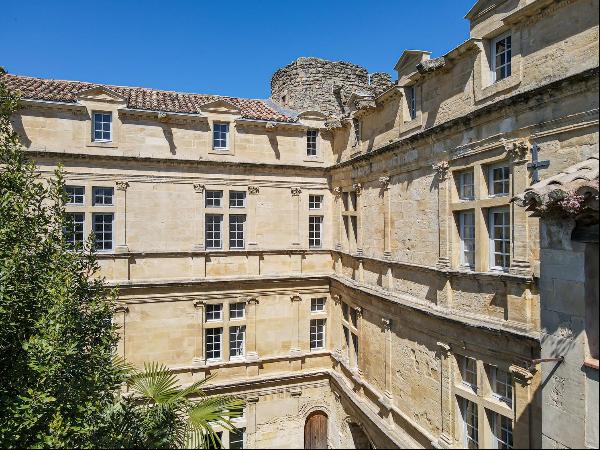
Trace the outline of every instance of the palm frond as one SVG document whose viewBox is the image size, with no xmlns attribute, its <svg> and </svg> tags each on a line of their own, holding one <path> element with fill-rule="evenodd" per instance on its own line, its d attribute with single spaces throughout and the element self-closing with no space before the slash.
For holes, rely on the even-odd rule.
<svg viewBox="0 0 600 450">
<path fill-rule="evenodd" d="M 230 420 L 242 416 L 245 403 L 243 400 L 231 397 L 208 397 L 192 405 L 189 411 L 189 422 L 192 427 L 196 429 L 211 432 L 213 424 L 219 425 L 228 430 L 234 430 L 235 426 Z"/>
<path fill-rule="evenodd" d="M 157 363 L 145 363 L 143 372 L 135 372 L 128 381 L 128 385 L 132 388 L 135 393 L 152 400 L 157 404 L 163 404 L 171 401 L 173 397 L 177 395 L 179 391 L 178 379 L 165 365 Z"/>
</svg>

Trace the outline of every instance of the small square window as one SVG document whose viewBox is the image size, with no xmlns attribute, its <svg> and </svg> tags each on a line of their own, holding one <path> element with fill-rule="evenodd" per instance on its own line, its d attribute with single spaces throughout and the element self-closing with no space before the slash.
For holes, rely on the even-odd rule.
<svg viewBox="0 0 600 450">
<path fill-rule="evenodd" d="M 312 157 L 316 157 L 318 154 L 318 140 L 319 130 L 307 130 L 307 156 Z"/>
<path fill-rule="evenodd" d="M 206 306 L 205 315 L 205 319 L 207 322 L 212 321 L 218 321 L 222 320 L 222 315 L 223 305 L 221 304 L 207 304 Z"/>
<path fill-rule="evenodd" d="M 222 206 L 223 191 L 213 190 L 207 190 L 205 196 L 205 207 L 210 208 L 208 207 L 213 207 L 213 208 Z"/>
<path fill-rule="evenodd" d="M 237 302 L 235 303 L 231 303 L 229 307 L 229 310 L 230 320 L 235 320 L 244 319 L 245 315 L 245 303 L 241 302 Z"/>
<path fill-rule="evenodd" d="M 310 349 L 313 350 L 323 349 L 325 346 L 325 327 L 326 323 L 325 319 L 314 319 L 310 321 Z"/>
<path fill-rule="evenodd" d="M 323 202 L 323 196 L 321 195 L 309 195 L 309 209 L 312 210 L 319 210 L 322 208 Z"/>
<path fill-rule="evenodd" d="M 228 150 L 229 146 L 229 123 L 213 123 L 213 149 L 218 150 Z"/>
<path fill-rule="evenodd" d="M 93 115 L 93 141 L 98 142 L 110 142 L 112 139 L 112 113 L 106 112 L 94 112 Z"/>
<path fill-rule="evenodd" d="M 246 205 L 246 192 L 242 191 L 230 191 L 229 194 L 229 207 L 232 208 L 244 208 Z"/>
<path fill-rule="evenodd" d="M 316 313 L 326 312 L 325 311 L 326 298 L 314 298 L 312 299 L 311 300 L 311 312 Z"/>
<path fill-rule="evenodd" d="M 510 195 L 510 167 L 505 165 L 500 165 L 496 166 L 489 167 L 488 185 L 488 189 L 490 197 L 505 196 Z"/>
<path fill-rule="evenodd" d="M 64 187 L 67 198 L 67 205 L 83 205 L 85 196 L 85 187 L 81 186 L 72 186 L 68 185 Z"/>
<path fill-rule="evenodd" d="M 93 187 L 93 206 L 112 206 L 113 204 L 114 188 L 110 187 Z"/>
<path fill-rule="evenodd" d="M 475 196 L 474 189 L 474 172 L 471 168 L 471 170 L 461 172 L 457 175 L 458 191 L 459 199 L 465 201 L 474 200 Z"/>
</svg>

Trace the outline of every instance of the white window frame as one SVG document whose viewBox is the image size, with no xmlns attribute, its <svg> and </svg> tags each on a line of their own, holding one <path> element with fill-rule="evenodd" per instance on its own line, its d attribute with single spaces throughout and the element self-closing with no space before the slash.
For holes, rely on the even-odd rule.
<svg viewBox="0 0 600 450">
<path fill-rule="evenodd" d="M 245 214 L 229 214 L 229 248 L 232 249 L 237 249 L 237 250 L 245 248 L 245 240 L 246 222 L 247 218 Z"/>
<path fill-rule="evenodd" d="M 461 397 L 463 405 L 462 406 L 462 413 L 464 441 L 463 444 L 465 448 L 479 448 L 480 445 L 479 426 L 478 422 L 479 418 L 479 406 L 477 403 Z M 470 429 L 474 430 L 476 440 L 470 436 Z M 476 445 L 473 447 L 469 446 L 472 441 Z M 474 418 L 473 425 L 469 422 Z M 472 409 L 468 407 L 472 405 Z"/>
<path fill-rule="evenodd" d="M 221 208 L 223 204 L 223 190 L 206 190 L 205 195 L 205 208 Z"/>
<path fill-rule="evenodd" d="M 494 366 L 491 367 L 493 397 L 504 403 L 512 407 L 513 401 L 513 379 L 511 374 L 507 371 Z M 502 377 L 499 377 L 499 373 L 501 373 Z"/>
<path fill-rule="evenodd" d="M 492 434 L 493 448 L 500 449 L 512 449 L 514 444 L 513 438 L 514 426 L 512 419 L 501 414 L 492 411 L 492 420 L 491 427 Z M 510 430 L 504 426 L 503 419 L 510 423 Z M 505 440 L 502 439 L 502 431 L 506 431 L 507 435 Z"/>
<path fill-rule="evenodd" d="M 491 42 L 491 62 L 490 66 L 491 70 L 491 78 L 493 84 L 504 79 L 509 78 L 512 74 L 512 38 L 511 31 L 495 38 Z M 510 47 L 506 46 L 505 52 L 497 53 L 497 44 L 502 41 L 510 38 Z M 504 64 L 499 66 L 497 64 L 497 57 L 504 54 L 509 56 L 508 57 Z M 498 79 L 497 71 L 503 69 L 507 69 L 505 75 Z"/>
<path fill-rule="evenodd" d="M 80 206 L 85 205 L 85 186 L 73 185 L 65 185 L 65 193 L 67 196 L 67 200 L 66 204 L 72 206 Z"/>
<path fill-rule="evenodd" d="M 311 313 L 322 313 L 326 312 L 326 303 L 327 299 L 325 297 L 321 297 L 319 298 L 312 298 L 311 301 Z"/>
<path fill-rule="evenodd" d="M 245 191 L 229 191 L 229 208 L 245 208 L 246 206 L 246 200 L 247 196 Z"/>
<path fill-rule="evenodd" d="M 504 197 L 510 195 L 511 187 L 511 172 L 510 165 L 506 163 L 498 163 L 500 164 L 495 164 L 488 167 L 488 195 L 493 198 L 498 197 Z M 500 181 L 503 185 L 506 184 L 507 192 L 496 192 L 495 188 L 494 177 L 494 171 L 500 169 L 507 171 L 507 178 L 502 178 Z"/>
<path fill-rule="evenodd" d="M 65 230 L 65 239 L 68 244 L 72 246 L 75 250 L 83 248 L 85 241 L 85 213 L 81 212 L 66 212 L 67 216 L 70 217 L 72 228 L 73 229 Z M 77 235 L 81 235 L 80 239 L 77 238 Z"/>
<path fill-rule="evenodd" d="M 213 150 L 220 151 L 228 151 L 230 146 L 230 124 L 227 122 L 213 122 Z M 224 145 L 220 145 L 224 142 Z M 224 130 L 221 128 L 224 127 Z"/>
<path fill-rule="evenodd" d="M 92 206 L 114 206 L 114 187 L 108 186 L 92 186 Z"/>
<path fill-rule="evenodd" d="M 476 240 L 475 235 L 476 231 L 475 222 L 475 210 L 459 211 L 459 224 L 460 246 L 460 261 L 461 267 L 470 270 L 474 270 L 475 266 L 476 250 Z M 472 237 L 466 238 L 467 233 L 467 226 L 466 217 L 468 216 L 472 217 L 472 223 L 468 227 L 472 229 Z M 472 249 L 468 252 L 472 254 L 472 261 L 468 262 L 467 253 L 468 246 L 467 243 L 468 241 L 472 242 Z"/>
<path fill-rule="evenodd" d="M 498 208 L 489 208 L 489 246 L 490 270 L 495 271 L 501 271 L 505 272 L 509 270 L 510 266 L 511 252 L 511 237 L 512 227 L 510 213 L 510 209 L 507 207 L 502 207 Z M 508 248 L 508 252 L 496 252 L 495 244 L 498 240 L 506 244 Z M 503 214 L 504 218 L 508 218 L 508 224 L 497 225 L 496 222 L 495 214 Z M 503 228 L 503 235 L 505 231 L 508 238 L 498 239 L 495 238 L 495 230 L 499 227 Z M 502 258 L 505 259 L 505 264 L 501 266 L 496 265 L 496 255 L 502 255 Z"/>
<path fill-rule="evenodd" d="M 462 380 L 462 384 L 476 392 L 478 391 L 478 384 L 479 380 L 478 367 L 477 360 L 473 358 L 465 356 L 462 356 L 462 369 L 461 374 Z M 469 373 L 474 379 L 474 383 L 468 381 L 468 377 Z M 473 370 L 470 369 L 469 365 L 470 361 L 473 365 Z"/>
<path fill-rule="evenodd" d="M 241 320 L 245 319 L 246 304 L 243 302 L 235 302 L 229 304 L 229 317 L 231 321 Z M 240 313 L 241 310 L 241 315 Z"/>
<path fill-rule="evenodd" d="M 217 327 L 213 328 L 205 328 L 205 341 L 206 361 L 221 361 L 223 357 L 223 327 Z"/>
<path fill-rule="evenodd" d="M 101 143 L 106 142 L 112 142 L 113 138 L 113 129 L 112 112 L 102 111 L 92 111 L 92 141 Z M 97 132 L 101 133 L 102 137 L 100 138 L 96 138 L 96 134 Z M 103 126 L 108 122 L 108 130 L 104 129 L 107 127 Z M 96 130 L 99 123 L 101 125 L 101 129 Z M 107 132 L 108 134 L 108 138 L 104 137 Z M 105 120 L 107 115 L 109 121 Z"/>
<path fill-rule="evenodd" d="M 205 309 L 205 322 L 219 322 L 223 320 L 223 304 L 206 304 Z"/>
<path fill-rule="evenodd" d="M 458 193 L 460 201 L 471 201 L 475 200 L 475 190 L 474 173 L 474 169 L 468 169 L 470 170 L 465 170 L 458 173 Z M 470 186 L 472 193 L 470 196 L 465 194 L 466 186 Z M 469 176 L 471 180 L 466 180 L 467 176 Z"/>
<path fill-rule="evenodd" d="M 324 197 L 323 195 L 311 194 L 309 194 L 309 210 L 321 210 L 323 205 Z"/>
<path fill-rule="evenodd" d="M 114 246 L 114 213 L 104 212 L 99 212 L 97 213 L 92 213 L 92 230 L 95 236 L 94 249 L 97 252 L 109 252 L 113 250 Z M 102 230 L 97 232 L 97 225 L 100 225 L 96 219 L 102 216 L 110 216 L 110 222 L 101 222 Z M 111 239 L 104 239 L 105 235 L 110 233 Z M 98 247 L 100 243 L 101 247 Z"/>
<path fill-rule="evenodd" d="M 245 349 L 246 327 L 245 325 L 237 325 L 229 327 L 229 354 L 230 360 L 242 359 L 245 358 Z"/>
<path fill-rule="evenodd" d="M 319 154 L 319 129 L 308 129 L 306 136 L 306 151 L 307 157 L 312 158 L 317 158 Z"/>
<path fill-rule="evenodd" d="M 326 319 L 310 319 L 310 351 L 322 350 L 326 347 Z"/>
<path fill-rule="evenodd" d="M 311 215 L 309 218 L 309 248 L 313 249 L 317 249 L 322 248 L 323 244 L 323 224 L 324 216 L 315 216 Z"/>
<path fill-rule="evenodd" d="M 205 243 L 206 249 L 219 250 L 223 249 L 223 214 L 205 214 Z"/>
</svg>

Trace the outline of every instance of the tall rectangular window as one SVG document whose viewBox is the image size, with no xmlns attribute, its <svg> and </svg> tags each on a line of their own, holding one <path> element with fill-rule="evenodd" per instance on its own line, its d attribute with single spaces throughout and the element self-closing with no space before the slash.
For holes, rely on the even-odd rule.
<svg viewBox="0 0 600 450">
<path fill-rule="evenodd" d="M 65 188 L 65 192 L 67 196 L 67 205 L 83 205 L 85 197 L 85 186 L 74 186 L 66 185 Z"/>
<path fill-rule="evenodd" d="M 413 85 L 406 88 L 407 101 L 408 109 L 410 120 L 414 120 L 416 118 L 417 114 L 416 87 Z"/>
<path fill-rule="evenodd" d="M 93 112 L 93 141 L 98 142 L 108 142 L 112 141 L 112 113 L 108 112 Z"/>
<path fill-rule="evenodd" d="M 350 333 L 349 329 L 345 326 L 343 326 L 344 341 L 346 349 L 346 358 L 350 359 L 350 348 L 351 344 L 350 339 Z"/>
<path fill-rule="evenodd" d="M 244 208 L 246 205 L 246 192 L 242 191 L 230 191 L 229 194 L 229 207 L 232 208 Z"/>
<path fill-rule="evenodd" d="M 243 249 L 245 245 L 245 229 L 246 215 L 229 215 L 229 245 L 230 249 Z"/>
<path fill-rule="evenodd" d="M 113 206 L 114 189 L 113 187 L 93 187 L 93 206 Z"/>
<path fill-rule="evenodd" d="M 222 206 L 223 191 L 213 190 L 207 190 L 205 194 L 205 207 L 210 208 L 218 208 Z"/>
<path fill-rule="evenodd" d="M 243 302 L 238 302 L 234 303 L 231 303 L 229 307 L 229 314 L 230 320 L 236 320 L 243 319 L 245 316 L 245 303 Z"/>
<path fill-rule="evenodd" d="M 362 138 L 362 128 L 361 123 L 359 119 L 354 118 L 352 120 L 354 132 L 354 141 L 353 146 L 355 147 L 360 145 Z"/>
<path fill-rule="evenodd" d="M 207 360 L 220 360 L 222 357 L 222 336 L 223 328 L 209 328 L 205 330 L 206 344 L 206 356 Z"/>
<path fill-rule="evenodd" d="M 113 246 L 113 225 L 114 215 L 111 213 L 93 213 L 92 218 L 93 230 L 95 239 L 94 242 L 95 250 L 102 251 L 112 250 Z"/>
<path fill-rule="evenodd" d="M 489 168 L 488 183 L 489 196 L 493 197 L 502 196 L 506 196 L 510 194 L 510 170 L 509 166 L 503 165 L 498 166 L 493 166 Z"/>
<path fill-rule="evenodd" d="M 458 175 L 458 192 L 460 200 L 474 200 L 475 196 L 474 191 L 474 173 L 472 169 L 471 170 L 460 172 Z"/>
<path fill-rule="evenodd" d="M 323 216 L 309 216 L 309 248 L 322 248 L 322 240 Z"/>
<path fill-rule="evenodd" d="M 307 156 L 312 157 L 316 157 L 318 154 L 318 146 L 317 146 L 319 131 L 312 129 L 307 131 Z"/>
<path fill-rule="evenodd" d="M 65 238 L 70 247 L 75 249 L 79 249 L 83 248 L 84 240 L 84 229 L 85 217 L 84 213 L 67 213 L 67 217 L 69 221 L 68 227 L 65 231 Z"/>
<path fill-rule="evenodd" d="M 229 147 L 229 123 L 213 123 L 213 149 L 220 150 L 227 150 Z"/>
<path fill-rule="evenodd" d="M 245 428 L 238 428 L 231 431 L 229 439 L 229 449 L 234 450 L 239 449 L 243 449 L 244 447 Z"/>
<path fill-rule="evenodd" d="M 311 312 L 314 313 L 320 313 L 325 312 L 325 310 L 326 298 L 315 298 L 311 299 Z"/>
<path fill-rule="evenodd" d="M 222 229 L 223 215 L 213 214 L 207 214 L 205 222 L 205 244 L 207 249 L 222 249 Z"/>
<path fill-rule="evenodd" d="M 473 211 L 466 211 L 459 213 L 460 236 L 461 254 L 461 265 L 465 268 L 474 269 L 475 265 L 475 215 Z"/>
<path fill-rule="evenodd" d="M 310 349 L 312 350 L 323 349 L 325 346 L 325 331 L 326 319 L 312 319 L 310 322 Z"/>
<path fill-rule="evenodd" d="M 244 357 L 245 353 L 245 335 L 246 327 L 242 325 L 243 326 L 233 326 L 229 328 L 229 336 L 230 358 L 240 358 Z"/>
<path fill-rule="evenodd" d="M 510 76 L 512 72 L 512 39 L 510 35 L 505 35 L 492 40 L 492 77 L 494 82 L 504 79 Z"/>
<path fill-rule="evenodd" d="M 478 384 L 477 369 L 477 362 L 475 359 L 468 357 L 462 357 L 461 368 L 461 372 L 462 380 L 463 384 L 471 388 L 475 391 L 477 391 Z"/>
<path fill-rule="evenodd" d="M 358 367 L 359 359 L 359 342 L 358 335 L 353 333 L 351 333 L 352 339 L 353 351 L 354 361 L 353 359 L 354 366 Z"/>
<path fill-rule="evenodd" d="M 497 413 L 492 413 L 492 419 L 491 428 L 492 428 L 494 448 L 501 449 L 513 449 L 513 425 L 511 419 Z"/>
<path fill-rule="evenodd" d="M 508 270 L 510 263 L 510 246 L 511 242 L 510 235 L 511 228 L 510 221 L 510 211 L 506 208 L 495 208 L 490 210 L 489 218 L 490 248 L 490 268 L 493 270 Z"/>
<path fill-rule="evenodd" d="M 466 399 L 462 399 L 462 412 L 464 436 L 464 447 L 468 449 L 479 449 L 478 417 L 478 405 Z"/>
<path fill-rule="evenodd" d="M 323 196 L 321 195 L 309 195 L 309 209 L 312 210 L 319 210 L 322 208 L 323 200 Z"/>
<path fill-rule="evenodd" d="M 495 397 L 506 403 L 512 407 L 513 388 L 512 381 L 512 375 L 505 370 L 495 367 L 491 367 L 492 383 L 492 389 Z"/>
<path fill-rule="evenodd" d="M 207 322 L 214 321 L 221 321 L 223 317 L 223 304 L 207 304 L 205 310 L 205 319 Z"/>
</svg>

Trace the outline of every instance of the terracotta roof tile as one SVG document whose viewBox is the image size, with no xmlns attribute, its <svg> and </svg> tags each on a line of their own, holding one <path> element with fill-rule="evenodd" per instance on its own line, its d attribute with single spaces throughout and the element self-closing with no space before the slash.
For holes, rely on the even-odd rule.
<svg viewBox="0 0 600 450">
<path fill-rule="evenodd" d="M 265 100 L 240 98 L 159 90 L 146 88 L 117 86 L 84 82 L 46 79 L 6 74 L 3 79 L 9 89 L 19 92 L 23 99 L 76 103 L 79 94 L 90 89 L 103 87 L 112 90 L 126 100 L 128 108 L 152 110 L 176 113 L 184 113 L 195 114 L 199 112 L 202 105 L 218 100 L 226 100 L 240 109 L 243 118 L 248 119 L 284 122 L 296 122 L 296 118 L 285 114 L 270 106 Z"/>
</svg>

